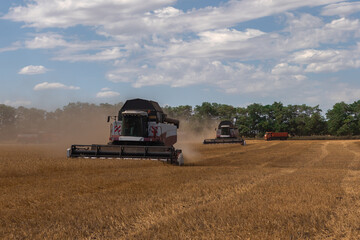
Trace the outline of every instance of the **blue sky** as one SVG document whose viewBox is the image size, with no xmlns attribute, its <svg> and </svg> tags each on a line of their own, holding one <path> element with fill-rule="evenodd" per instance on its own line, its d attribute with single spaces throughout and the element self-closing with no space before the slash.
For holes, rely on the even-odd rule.
<svg viewBox="0 0 360 240">
<path fill-rule="evenodd" d="M 194 106 L 206 101 L 242 106 L 253 103 L 270 104 L 277 100 L 286 104 L 299 104 L 318 105 L 325 110 L 340 101 L 351 102 L 360 99 L 360 1 L 318 0 L 232 0 L 228 1 L 202 0 L 82 0 L 32 0 L 0 1 L 0 82 L 0 103 L 15 106 L 35 107 L 50 110 L 78 101 L 97 103 L 114 103 L 137 97 L 150 99 L 173 106 L 188 104 Z"/>
</svg>

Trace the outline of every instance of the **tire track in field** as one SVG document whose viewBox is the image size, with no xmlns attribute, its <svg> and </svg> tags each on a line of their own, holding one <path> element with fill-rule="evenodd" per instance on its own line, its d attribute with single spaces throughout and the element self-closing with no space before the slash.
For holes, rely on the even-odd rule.
<svg viewBox="0 0 360 240">
<path fill-rule="evenodd" d="M 349 148 L 350 144 L 355 143 L 352 141 L 350 142 L 342 142 L 343 148 L 350 152 L 353 156 L 348 166 L 347 165 L 348 170 L 341 183 L 341 186 L 345 193 L 336 197 L 339 201 L 339 205 L 334 212 L 334 216 L 330 219 L 327 227 L 324 232 L 317 236 L 318 238 L 335 239 L 360 239 L 360 169 L 360 149 L 356 151 Z"/>
<path fill-rule="evenodd" d="M 305 167 L 309 167 L 313 166 L 318 163 L 325 159 L 329 154 L 328 147 L 329 145 L 329 141 L 328 141 L 324 143 L 323 143 L 321 147 L 321 152 L 319 157 L 317 158 L 311 158 L 314 159 L 306 164 L 305 163 Z"/>
<path fill-rule="evenodd" d="M 290 142 L 286 142 L 287 144 L 282 146 L 282 148 L 275 151 L 275 154 L 273 152 L 274 158 L 278 156 L 275 155 L 279 152 L 284 152 L 291 153 L 284 157 L 293 158 L 299 157 L 301 156 L 305 156 L 309 154 L 309 147 L 307 147 L 303 149 L 297 148 L 297 146 L 294 147 L 293 142 L 289 141 Z M 304 161 L 303 157 L 296 165 L 294 162 L 294 166 L 290 167 L 286 166 L 287 170 L 288 171 L 293 172 L 302 168 L 303 168 L 308 165 L 311 165 L 312 160 L 310 161 Z M 269 159 L 266 161 L 262 161 L 264 162 L 257 166 L 260 168 L 270 168 L 274 167 L 274 166 L 271 166 L 274 164 L 273 159 Z M 319 161 L 323 159 L 327 156 L 328 152 L 327 151 L 326 146 L 322 146 L 321 149 L 321 155 Z M 274 145 L 269 146 L 272 147 L 278 145 L 278 144 Z M 276 163 L 275 163 L 275 168 L 276 167 Z"/>
<path fill-rule="evenodd" d="M 360 152 L 353 150 L 349 148 L 349 143 L 347 142 L 346 147 L 354 156 L 351 162 L 348 167 L 349 168 L 347 173 L 341 184 L 343 189 L 345 193 L 344 200 L 350 203 L 346 205 L 346 208 L 342 207 L 340 214 L 344 215 L 343 217 L 345 221 L 343 227 L 346 232 L 346 238 L 353 239 L 360 239 L 360 222 L 359 218 L 360 214 Z"/>
<path fill-rule="evenodd" d="M 241 146 L 238 148 L 233 149 L 233 148 L 227 153 L 220 153 L 223 151 L 219 151 L 221 152 L 217 154 L 211 153 L 213 154 L 209 157 L 203 157 L 202 156 L 201 161 L 198 162 L 198 165 L 203 165 L 201 164 L 207 165 L 205 161 L 218 160 L 220 156 L 222 158 L 232 156 L 235 154 L 239 154 L 252 152 L 256 151 L 257 152 L 261 150 L 264 150 L 272 148 L 277 145 L 281 143 L 279 142 L 270 142 L 270 143 L 263 145 L 254 144 L 243 146 Z M 225 162 L 231 162 L 226 160 Z M 221 162 L 217 163 L 221 165 Z"/>
<path fill-rule="evenodd" d="M 268 174 L 261 178 L 255 177 L 247 183 L 243 185 L 238 185 L 231 189 L 227 189 L 224 191 L 215 195 L 208 195 L 204 197 L 200 197 L 196 199 L 196 202 L 187 207 L 184 206 L 188 203 L 184 202 L 176 204 L 173 204 L 170 209 L 166 209 L 165 211 L 153 212 L 148 215 L 144 218 L 141 218 L 130 227 L 133 231 L 129 231 L 132 233 L 126 235 L 126 238 L 137 238 L 137 234 L 138 235 L 148 230 L 152 227 L 169 221 L 178 217 L 179 215 L 196 210 L 200 208 L 207 207 L 217 204 L 220 202 L 235 198 L 239 195 L 243 194 L 248 192 L 258 185 L 275 178 L 293 173 L 296 170 L 292 169 L 281 169 L 277 172 Z"/>
</svg>

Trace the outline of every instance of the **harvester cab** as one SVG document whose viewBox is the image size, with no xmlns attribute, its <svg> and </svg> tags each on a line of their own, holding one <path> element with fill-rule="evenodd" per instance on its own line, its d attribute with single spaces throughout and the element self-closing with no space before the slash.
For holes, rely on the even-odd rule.
<svg viewBox="0 0 360 240">
<path fill-rule="evenodd" d="M 226 143 L 240 143 L 244 146 L 244 141 L 239 135 L 238 129 L 234 125 L 231 121 L 221 121 L 216 131 L 216 138 L 214 139 L 205 139 L 203 143 L 206 144 Z"/>
<path fill-rule="evenodd" d="M 219 126 L 219 128 L 217 132 L 217 136 L 215 137 L 220 138 L 230 138 L 235 137 L 236 132 L 234 130 L 237 128 L 230 128 L 230 125 L 223 125 Z"/>
<path fill-rule="evenodd" d="M 147 136 L 148 124 L 148 114 L 143 111 L 138 111 L 134 110 L 134 111 L 129 110 L 123 112 L 120 116 L 119 121 L 114 121 L 110 126 L 110 131 L 111 131 L 109 139 L 110 140 L 109 144 L 119 144 L 122 142 L 124 143 L 145 141 L 143 139 Z"/>
<path fill-rule="evenodd" d="M 108 122 L 113 120 L 110 126 L 110 132 L 109 143 L 106 145 L 72 145 L 68 152 L 68 157 L 97 157 L 130 158 L 137 158 L 156 159 L 181 165 L 183 164 L 183 159 L 181 150 L 175 149 L 173 145 L 177 142 L 177 129 L 179 126 L 179 120 L 168 118 L 163 112 L 157 102 L 140 99 L 127 100 L 120 110 L 117 116 L 108 116 Z"/>
<path fill-rule="evenodd" d="M 122 113 L 122 120 L 123 126 L 121 130 L 121 135 L 125 136 L 138 137 L 146 137 L 148 121 L 148 115 L 146 112 L 140 111 L 126 111 Z"/>
<path fill-rule="evenodd" d="M 159 105 L 156 102 L 139 99 L 132 100 L 128 100 L 120 110 L 118 116 L 114 120 L 110 127 L 111 134 L 109 140 L 110 140 L 109 144 L 114 145 L 135 145 L 162 146 L 173 146 L 177 141 L 177 130 L 179 127 L 179 121 L 175 119 L 169 118 L 163 112 Z"/>
</svg>

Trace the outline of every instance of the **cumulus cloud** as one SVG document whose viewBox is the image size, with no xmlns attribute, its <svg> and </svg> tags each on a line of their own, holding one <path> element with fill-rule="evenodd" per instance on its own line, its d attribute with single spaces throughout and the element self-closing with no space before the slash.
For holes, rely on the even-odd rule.
<svg viewBox="0 0 360 240">
<path fill-rule="evenodd" d="M 190 60 L 185 58 L 178 58 L 176 59 L 165 59 L 154 66 L 142 70 L 138 77 L 132 83 L 135 88 L 156 85 L 165 85 L 173 87 L 185 87 L 193 85 L 210 85 L 215 87 L 220 91 L 231 94 L 238 93 L 254 93 L 264 95 L 275 89 L 282 89 L 300 84 L 305 78 L 298 74 L 290 75 L 275 75 L 259 67 L 239 62 L 224 63 L 219 61 L 211 61 L 203 59 L 194 59 Z M 269 91 L 264 91 L 265 88 Z"/>
<path fill-rule="evenodd" d="M 33 90 L 37 91 L 44 90 L 58 89 L 73 90 L 79 90 L 80 88 L 81 87 L 72 86 L 68 86 L 61 83 L 53 82 L 55 83 L 44 82 L 42 83 L 40 83 L 34 86 Z"/>
<path fill-rule="evenodd" d="M 275 33 L 268 33 L 255 29 L 247 29 L 240 31 L 233 28 L 239 23 L 292 10 L 306 6 L 310 7 L 341 2 L 334 0 L 310 1 L 289 1 L 285 0 L 273 1 L 253 0 L 229 1 L 216 7 L 208 7 L 200 9 L 193 9 L 185 12 L 170 6 L 175 0 L 160 0 L 145 2 L 140 0 L 130 1 L 117 1 L 113 0 L 97 1 L 77 1 L 69 0 L 65 2 L 58 0 L 51 1 L 35 0 L 24 5 L 12 8 L 3 18 L 15 21 L 25 22 L 26 27 L 46 28 L 51 27 L 65 28 L 78 25 L 93 26 L 97 33 L 112 38 L 114 42 L 103 41 L 91 42 L 82 42 L 72 39 L 71 43 L 57 33 L 45 33 L 39 34 L 25 43 L 26 47 L 32 49 L 57 49 L 53 60 L 70 61 L 104 61 L 115 60 L 127 57 L 136 57 L 143 59 L 166 55 L 178 57 L 212 57 L 220 60 L 230 58 L 245 60 L 267 59 L 278 57 L 298 49 L 318 47 L 322 43 L 337 42 L 341 41 L 360 31 L 359 21 L 355 20 L 341 19 L 326 25 L 320 18 L 304 13 L 299 17 L 288 15 L 289 21 L 289 27 L 283 30 L 283 34 Z M 186 39 L 178 35 L 185 33 L 194 33 L 194 37 Z M 108 75 L 108 79 L 116 79 L 116 76 Z"/>
<path fill-rule="evenodd" d="M 56 27 L 65 28 L 81 24 L 84 25 L 96 25 L 110 23 L 117 21 L 121 21 L 125 16 L 128 17 L 134 14 L 138 14 L 157 9 L 175 2 L 175 0 L 155 0 L 151 1 L 133 0 L 127 0 L 121 1 L 113 0 L 93 1 L 89 0 L 85 1 L 67 0 L 68 1 L 56 0 L 51 1 L 43 0 L 34 0 L 23 6 L 12 7 L 9 12 L 3 18 L 21 22 L 25 22 L 27 27 L 45 28 Z"/>
<path fill-rule="evenodd" d="M 109 88 L 102 88 L 104 89 L 100 89 L 102 90 L 96 94 L 96 97 L 99 98 L 111 98 L 120 96 L 120 93 L 113 91 Z"/>
<path fill-rule="evenodd" d="M 49 70 L 47 69 L 43 66 L 39 65 L 39 66 L 30 65 L 28 66 L 27 66 L 21 69 L 18 73 L 21 74 L 26 75 L 30 75 L 43 74 L 47 72 Z"/>
<path fill-rule="evenodd" d="M 68 44 L 63 38 L 61 35 L 54 33 L 42 33 L 44 34 L 39 34 L 37 35 L 32 39 L 25 41 L 25 47 L 31 49 L 50 49 L 54 48 L 67 46 Z"/>
<path fill-rule="evenodd" d="M 97 40 L 89 41 L 81 41 L 77 39 L 66 39 L 61 35 L 50 32 L 48 33 L 43 33 L 37 34 L 31 38 L 25 41 L 24 47 L 30 49 L 49 49 L 54 51 L 54 55 L 53 60 L 76 62 L 79 61 L 105 61 L 112 60 L 126 56 L 126 54 L 122 47 L 118 47 L 116 42 L 112 41 L 101 41 Z"/>
<path fill-rule="evenodd" d="M 296 52 L 290 57 L 289 61 L 306 66 L 305 68 L 305 72 L 311 72 L 315 73 L 326 72 L 335 72 L 346 69 L 356 68 L 360 68 L 360 42 L 355 49 L 347 50 L 321 50 L 309 49 L 301 51 Z"/>
<path fill-rule="evenodd" d="M 172 7 L 165 7 L 165 8 L 154 10 L 154 15 L 160 18 L 164 18 L 177 17 L 184 13 L 180 10 Z"/>
<path fill-rule="evenodd" d="M 103 61 L 114 60 L 123 57 L 124 55 L 119 47 L 113 47 L 115 48 L 106 49 L 102 51 L 98 52 L 94 54 L 81 54 L 73 53 L 69 54 L 69 52 L 66 52 L 58 56 L 54 57 L 54 60 L 67 61 L 73 62 L 80 61 L 90 61 L 88 62 L 97 61 Z"/>
<path fill-rule="evenodd" d="M 78 25 L 93 26 L 101 27 L 104 34 L 115 35 L 139 35 L 153 33 L 163 34 L 176 33 L 187 31 L 199 32 L 208 30 L 225 28 L 243 22 L 288 11 L 307 6 L 311 7 L 340 2 L 339 0 L 328 0 L 314 1 L 310 0 L 296 1 L 281 0 L 275 1 L 252 0 L 234 1 L 229 1 L 217 7 L 209 7 L 201 9 L 194 9 L 187 12 L 182 11 L 169 6 L 175 2 L 175 0 L 158 0 L 150 1 L 134 0 L 118 1 L 114 0 L 94 1 L 80 1 L 70 0 L 66 1 L 56 0 L 51 1 L 41 0 L 34 0 L 23 6 L 12 7 L 10 10 L 3 18 L 19 22 L 24 22 L 26 27 L 47 28 L 56 27 L 61 28 L 65 28 Z"/>
<path fill-rule="evenodd" d="M 302 72 L 302 70 L 300 66 L 292 65 L 287 64 L 289 63 L 278 63 L 272 70 L 272 74 L 280 75 L 289 74 L 297 74 Z"/>
<path fill-rule="evenodd" d="M 266 47 L 269 49 L 275 49 L 270 47 L 272 44 L 273 40 L 269 41 L 272 37 L 261 31 L 254 29 L 247 29 L 244 31 L 240 31 L 233 29 L 221 29 L 217 30 L 197 33 L 199 38 L 186 41 L 174 41 L 169 44 L 167 49 L 162 54 L 166 56 L 185 57 L 195 58 L 193 57 L 214 57 L 223 59 L 228 58 L 246 59 L 267 58 L 273 53 L 273 50 L 264 52 L 262 47 Z"/>
<path fill-rule="evenodd" d="M 316 48 L 321 46 L 321 44 L 335 44 L 347 42 L 350 39 L 360 36 L 360 23 L 358 19 L 352 20 L 344 18 L 335 19 L 328 23 L 324 23 L 322 19 L 308 14 L 301 14 L 300 16 L 296 16 L 293 14 L 287 14 L 287 22 L 288 26 L 283 30 L 284 36 L 280 36 L 276 41 L 278 46 L 280 45 L 283 50 L 288 53 L 295 50 L 310 48 Z"/>
<path fill-rule="evenodd" d="M 324 7 L 322 11 L 322 15 L 327 16 L 337 16 L 335 15 L 343 16 L 347 16 L 360 11 L 360 2 L 339 2 L 341 3 L 331 4 L 329 5 Z"/>
<path fill-rule="evenodd" d="M 243 31 L 239 31 L 234 29 L 219 29 L 210 31 L 200 32 L 197 34 L 198 38 L 193 38 L 186 41 L 180 39 L 169 42 L 165 50 L 161 49 L 157 50 L 163 54 L 161 55 L 179 57 L 209 57 L 221 59 L 258 60 L 269 59 L 274 59 L 282 57 L 297 50 L 309 48 L 316 48 L 323 44 L 333 44 L 345 42 L 355 37 L 360 36 L 360 20 L 352 20 L 344 18 L 336 19 L 328 23 L 324 23 L 322 19 L 308 14 L 301 14 L 298 16 L 291 14 L 287 14 L 287 27 L 280 32 L 274 33 L 267 33 L 254 29 L 247 29 Z"/>
</svg>

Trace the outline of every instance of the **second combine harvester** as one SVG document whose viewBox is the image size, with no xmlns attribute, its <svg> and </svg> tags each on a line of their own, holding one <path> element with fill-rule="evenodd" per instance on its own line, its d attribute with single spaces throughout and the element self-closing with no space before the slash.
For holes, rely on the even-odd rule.
<svg viewBox="0 0 360 240">
<path fill-rule="evenodd" d="M 118 116 L 108 117 L 108 122 L 113 119 L 110 129 L 110 142 L 106 145 L 99 145 L 95 144 L 89 145 L 73 145 L 69 148 L 67 153 L 68 157 L 92 157 L 119 158 L 156 159 L 179 165 L 183 165 L 183 158 L 181 150 L 175 149 L 173 145 L 177 142 L 177 128 L 179 128 L 179 121 L 166 116 L 157 102 L 141 99 L 127 100 L 119 112 Z"/>
<path fill-rule="evenodd" d="M 227 120 L 228 121 L 222 121 L 220 122 L 216 131 L 216 138 L 214 139 L 205 139 L 202 144 L 212 144 L 231 143 L 239 143 L 245 146 L 245 142 L 239 135 L 238 129 L 236 128 L 232 122 Z"/>
</svg>

